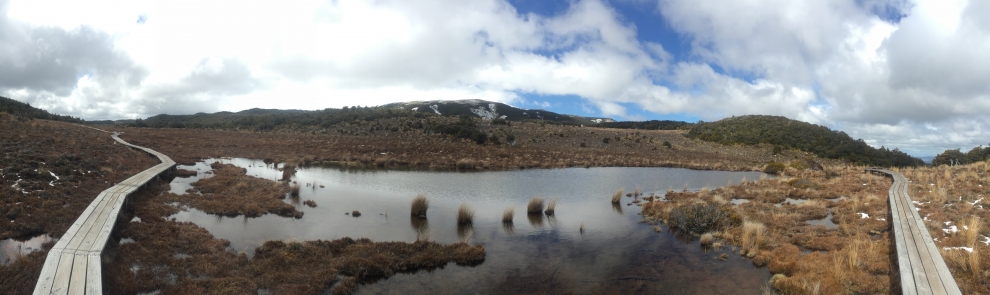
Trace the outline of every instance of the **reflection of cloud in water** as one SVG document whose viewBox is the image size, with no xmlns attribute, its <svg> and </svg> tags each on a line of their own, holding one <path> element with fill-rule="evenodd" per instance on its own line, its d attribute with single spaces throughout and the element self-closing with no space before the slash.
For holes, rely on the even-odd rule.
<svg viewBox="0 0 990 295">
<path fill-rule="evenodd" d="M 302 219 L 284 218 L 270 214 L 257 218 L 216 218 L 191 208 L 172 216 L 181 221 L 192 221 L 208 230 L 217 237 L 230 240 L 232 248 L 249 253 L 268 240 L 311 240 L 367 237 L 375 241 L 411 241 L 427 239 L 445 244 L 460 242 L 469 237 L 471 244 L 483 244 L 486 251 L 486 262 L 473 268 L 451 267 L 413 274 L 400 274 L 376 283 L 359 287 L 356 294 L 432 294 L 440 290 L 452 294 L 487 294 L 549 293 L 596 294 L 607 293 L 669 293 L 671 289 L 683 293 L 708 294 L 756 293 L 769 276 L 765 269 L 756 269 L 745 259 L 716 260 L 719 253 L 704 253 L 695 241 L 685 243 L 669 233 L 654 233 L 651 226 L 639 224 L 638 207 L 622 208 L 622 204 L 610 208 L 602 196 L 609 196 L 616 188 L 648 183 L 652 186 L 680 186 L 687 182 L 693 187 L 724 185 L 731 177 L 734 184 L 743 177 L 758 178 L 759 173 L 747 173 L 659 168 L 614 168 L 527 170 L 472 173 L 393 171 L 370 172 L 304 167 L 292 178 L 299 183 L 319 183 L 323 188 L 301 190 L 300 197 L 318 202 L 321 206 L 314 208 L 302 207 L 306 214 Z M 527 215 L 528 227 L 502 223 L 503 208 L 523 206 L 534 194 L 563 196 L 552 219 L 542 214 Z M 429 194 L 431 203 L 428 219 L 410 218 L 407 226 L 405 218 L 386 220 L 387 208 L 409 208 L 410 201 L 419 193 Z M 267 179 L 277 179 L 282 174 L 261 161 L 223 160 L 248 169 L 248 174 Z M 457 227 L 455 211 L 464 201 L 479 209 L 471 228 Z M 345 210 L 360 210 L 367 215 L 355 219 L 343 214 Z M 658 281 L 617 280 L 624 277 L 655 277 Z M 582 222 L 586 223 L 583 234 L 579 229 Z"/>
</svg>

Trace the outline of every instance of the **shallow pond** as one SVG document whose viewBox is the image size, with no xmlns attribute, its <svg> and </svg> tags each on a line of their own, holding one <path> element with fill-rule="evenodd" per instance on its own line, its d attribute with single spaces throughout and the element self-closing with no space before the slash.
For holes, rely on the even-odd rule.
<svg viewBox="0 0 990 295">
<path fill-rule="evenodd" d="M 23 241 L 14 239 L 10 239 L 0 240 L 0 264 L 5 266 L 17 260 L 21 256 L 26 255 L 34 251 L 39 251 L 43 249 L 42 244 L 53 240 L 48 234 L 43 234 Z"/>
<path fill-rule="evenodd" d="M 324 167 L 307 167 L 299 170 L 292 179 L 302 186 L 299 198 L 285 199 L 306 214 L 300 220 L 269 215 L 256 218 L 233 218 L 212 216 L 192 208 L 174 215 L 178 221 L 191 221 L 207 229 L 217 237 L 230 240 L 233 249 L 248 253 L 268 240 L 307 240 L 367 237 L 375 241 L 413 241 L 424 238 L 441 243 L 465 241 L 486 246 L 485 263 L 473 268 L 450 265 L 444 269 L 400 275 L 358 288 L 358 294 L 463 294 L 576 293 L 580 294 L 625 293 L 733 294 L 758 293 L 770 277 L 766 270 L 754 268 L 748 260 L 732 254 L 730 248 L 704 251 L 694 237 L 678 237 L 662 226 L 662 233 L 656 233 L 653 226 L 640 223 L 639 207 L 630 203 L 634 198 L 625 196 L 621 205 L 613 207 L 609 198 L 619 187 L 631 192 L 639 187 L 646 197 L 652 192 L 661 195 L 669 188 L 696 190 L 739 182 L 743 179 L 759 179 L 761 172 L 702 171 L 671 168 L 578 168 L 459 173 L 449 172 L 348 170 Z M 197 179 L 210 176 L 208 163 L 219 161 L 246 168 L 249 175 L 275 180 L 281 177 L 281 172 L 259 160 L 237 159 L 218 159 L 179 168 L 200 171 L 197 177 L 174 179 L 172 192 L 182 193 Z M 531 196 L 559 199 L 554 216 L 527 215 L 525 207 Z M 430 199 L 430 207 L 426 221 L 410 218 L 410 201 L 420 192 Z M 456 223 L 457 208 L 464 203 L 476 210 L 473 227 L 459 227 Z M 511 227 L 501 223 L 502 212 L 512 206 L 516 213 Z M 301 204 L 307 200 L 316 201 L 317 207 L 311 208 Z M 355 210 L 362 212 L 360 218 L 345 214 Z M 727 260 L 717 259 L 723 253 L 729 253 Z"/>
</svg>

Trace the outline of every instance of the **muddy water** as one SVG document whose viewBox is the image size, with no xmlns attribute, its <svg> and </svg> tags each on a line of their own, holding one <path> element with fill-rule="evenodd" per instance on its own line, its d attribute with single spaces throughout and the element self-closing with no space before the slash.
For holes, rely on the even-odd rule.
<svg viewBox="0 0 990 295">
<path fill-rule="evenodd" d="M 652 226 L 640 223 L 639 206 L 629 204 L 634 198 L 624 197 L 621 206 L 611 206 L 610 195 L 621 186 L 629 192 L 638 187 L 648 196 L 651 191 L 661 195 L 669 188 L 696 190 L 760 177 L 760 173 L 744 172 L 701 171 L 669 168 L 585 168 L 464 173 L 448 172 L 343 170 L 335 168 L 310 167 L 299 170 L 293 179 L 302 186 L 300 197 L 286 199 L 306 214 L 301 220 L 268 215 L 257 218 L 230 218 L 212 216 L 192 208 L 174 215 L 178 221 L 191 221 L 207 229 L 217 237 L 230 240 L 232 248 L 249 254 L 267 240 L 306 240 L 366 237 L 376 241 L 414 241 L 419 237 L 447 244 L 463 240 L 484 245 L 487 254 L 485 263 L 473 268 L 452 265 L 440 270 L 399 275 L 358 289 L 358 294 L 473 294 L 568 293 L 585 294 L 618 293 L 743 294 L 759 293 L 769 278 L 767 270 L 754 268 L 749 261 L 731 253 L 732 249 L 702 250 L 696 238 L 675 236 L 664 226 L 658 234 Z M 247 159 L 220 159 L 182 168 L 201 171 L 197 178 L 176 178 L 171 191 L 184 192 L 196 179 L 210 176 L 208 162 L 219 161 L 246 168 L 249 175 L 275 180 L 282 176 L 273 166 Z M 524 214 L 526 204 L 531 196 L 560 199 L 554 216 Z M 423 221 L 409 217 L 410 201 L 419 193 L 425 194 L 431 202 L 427 220 Z M 457 209 L 463 202 L 476 210 L 474 226 L 458 227 L 455 220 Z M 513 206 L 516 213 L 511 227 L 501 223 L 502 211 Z M 301 203 L 311 199 L 319 205 L 313 209 Z M 362 212 L 360 218 L 346 214 L 355 210 Z M 726 260 L 717 259 L 723 253 L 729 254 Z"/>
</svg>

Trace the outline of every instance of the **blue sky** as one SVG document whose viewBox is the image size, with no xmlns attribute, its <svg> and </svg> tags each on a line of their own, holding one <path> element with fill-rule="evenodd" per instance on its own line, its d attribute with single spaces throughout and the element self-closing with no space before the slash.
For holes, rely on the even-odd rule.
<svg viewBox="0 0 990 295">
<path fill-rule="evenodd" d="M 610 117 L 620 120 L 664 119 L 690 121 L 712 121 L 741 114 L 777 115 L 837 129 L 874 146 L 896 147 L 918 156 L 933 155 L 950 148 L 970 149 L 990 139 L 990 134 L 990 33 L 990 2 L 966 0 L 832 0 L 810 1 L 776 0 L 584 0 L 562 1 L 506 0 L 252 0 L 251 5 L 221 0 L 175 0 L 164 4 L 140 1 L 92 0 L 0 0 L 0 94 L 54 112 L 92 120 L 148 117 L 152 115 L 244 110 L 250 108 L 314 109 L 420 100 L 481 99 L 578 115 Z"/>
</svg>

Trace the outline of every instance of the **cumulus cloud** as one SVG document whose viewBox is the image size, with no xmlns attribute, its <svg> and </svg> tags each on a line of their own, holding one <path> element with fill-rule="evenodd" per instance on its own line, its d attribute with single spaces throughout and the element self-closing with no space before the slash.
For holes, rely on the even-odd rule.
<svg viewBox="0 0 990 295">
<path fill-rule="evenodd" d="M 166 5 L 108 0 L 77 1 L 56 5 L 50 0 L 0 0 L 0 94 L 31 102 L 54 111 L 92 119 L 148 116 L 160 113 L 193 113 L 254 107 L 314 109 L 352 105 L 377 105 L 398 101 L 444 99 L 482 99 L 524 104 L 530 94 L 579 97 L 582 108 L 619 119 L 637 119 L 629 109 L 638 108 L 657 114 L 690 114 L 706 120 L 749 114 L 781 115 L 842 130 L 873 145 L 895 146 L 919 154 L 934 154 L 942 149 L 976 145 L 986 136 L 989 122 L 980 115 L 990 110 L 990 59 L 983 57 L 990 49 L 990 5 L 985 1 L 874 0 L 852 1 L 760 1 L 662 0 L 645 2 L 691 49 L 677 58 L 664 47 L 678 45 L 642 41 L 636 31 L 648 31 L 603 0 L 570 1 L 554 15 L 522 13 L 505 0 L 255 1 L 250 5 L 229 1 L 176 0 Z"/>
</svg>

